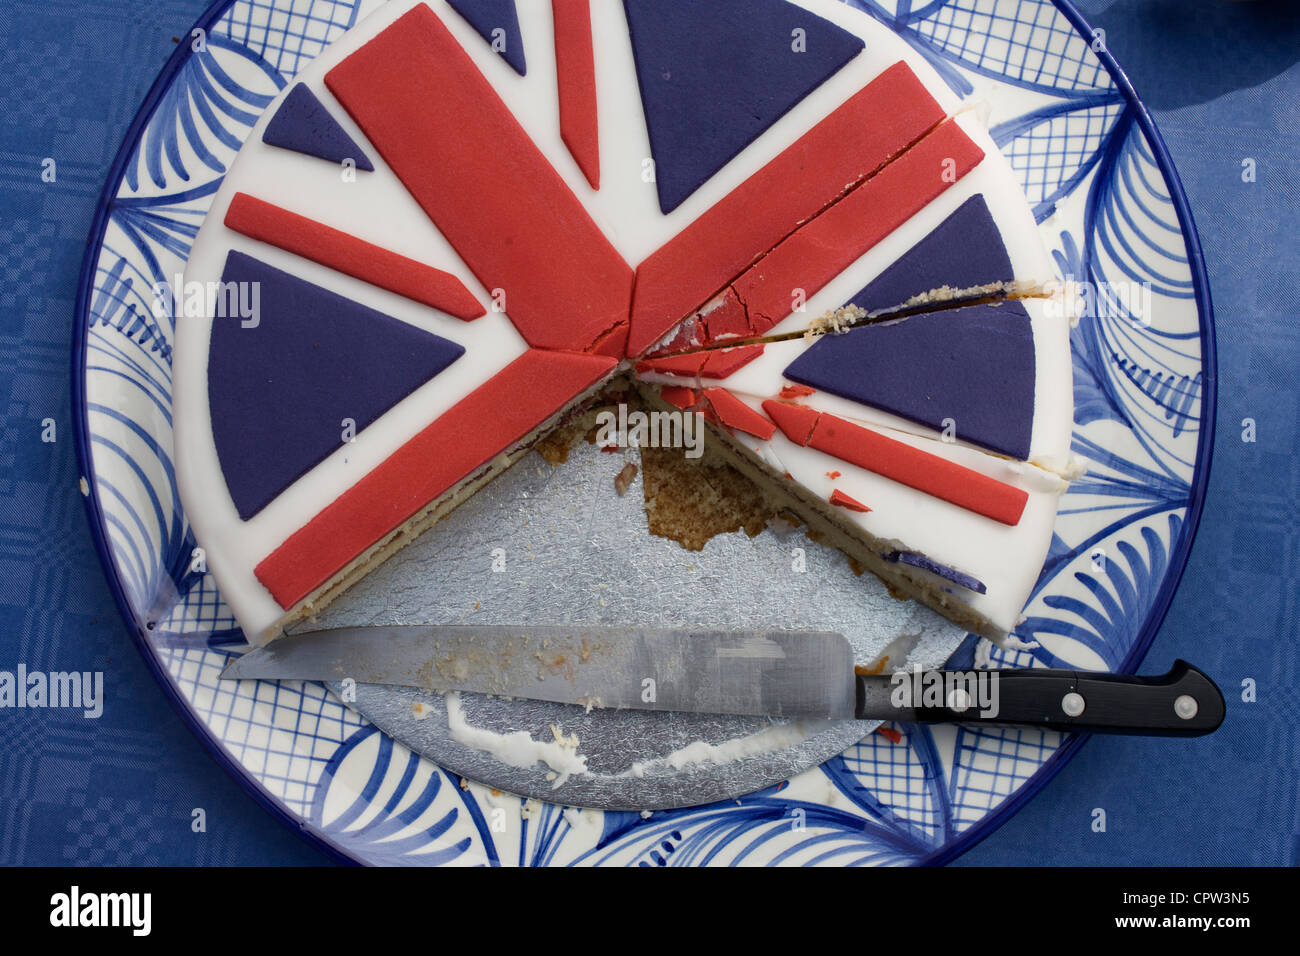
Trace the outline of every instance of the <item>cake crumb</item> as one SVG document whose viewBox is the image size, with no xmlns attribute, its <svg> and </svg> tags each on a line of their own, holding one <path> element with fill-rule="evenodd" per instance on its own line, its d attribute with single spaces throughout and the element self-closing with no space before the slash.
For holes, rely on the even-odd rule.
<svg viewBox="0 0 1300 956">
<path fill-rule="evenodd" d="M 850 304 L 840 308 L 828 311 L 819 318 L 813 321 L 805 332 L 805 338 L 810 339 L 823 334 L 847 331 L 856 322 L 867 317 L 868 313 L 859 306 Z"/>
<path fill-rule="evenodd" d="M 859 665 L 854 668 L 856 674 L 864 676 L 876 676 L 882 674 L 890 659 L 890 655 L 883 655 L 869 665 Z"/>
<path fill-rule="evenodd" d="M 625 495 L 638 473 L 639 469 L 634 463 L 628 462 L 624 466 L 615 477 L 614 481 L 616 490 L 620 497 Z"/>
<path fill-rule="evenodd" d="M 706 442 L 704 457 L 694 460 L 686 459 L 679 449 L 641 448 L 642 478 L 648 529 L 654 535 L 675 541 L 689 551 L 701 551 L 712 537 L 742 530 L 751 538 L 762 532 L 776 515 L 776 511 L 754 483 L 728 464 L 715 458 Z"/>
<path fill-rule="evenodd" d="M 427 703 L 420 701 L 412 702 L 411 709 L 414 720 L 421 721 L 426 719 L 433 713 L 432 709 Z"/>
<path fill-rule="evenodd" d="M 893 599 L 900 601 L 908 601 L 912 599 L 912 596 L 890 582 L 882 579 L 888 592 Z"/>
</svg>

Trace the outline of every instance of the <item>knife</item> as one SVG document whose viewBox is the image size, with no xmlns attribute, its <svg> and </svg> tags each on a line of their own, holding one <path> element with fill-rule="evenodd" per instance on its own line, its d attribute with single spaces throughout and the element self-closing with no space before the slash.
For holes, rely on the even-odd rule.
<svg viewBox="0 0 1300 956">
<path fill-rule="evenodd" d="M 352 681 L 413 687 L 435 692 L 462 691 L 604 708 L 842 720 L 869 719 L 914 723 L 949 722 L 1030 725 L 1060 731 L 1197 737 L 1214 731 L 1225 717 L 1225 701 L 1215 682 L 1194 666 L 1179 659 L 1166 675 L 1144 677 L 1084 671 L 1043 669 L 899 671 L 875 674 L 855 666 L 850 641 L 835 632 L 784 630 L 726 631 L 643 628 L 575 628 L 552 626 L 463 626 L 401 625 L 334 628 L 288 636 L 236 658 L 221 675 L 225 679 Z"/>
</svg>

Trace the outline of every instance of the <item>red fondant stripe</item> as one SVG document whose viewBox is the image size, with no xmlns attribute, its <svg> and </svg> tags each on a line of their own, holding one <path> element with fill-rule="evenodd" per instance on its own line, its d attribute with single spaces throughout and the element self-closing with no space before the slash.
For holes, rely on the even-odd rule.
<svg viewBox="0 0 1300 956">
<path fill-rule="evenodd" d="M 618 359 L 623 358 L 626 353 L 626 344 L 628 332 L 628 324 L 624 322 L 598 338 L 586 351 L 596 354 L 608 356 Z"/>
<path fill-rule="evenodd" d="M 506 314 L 533 347 L 579 351 L 591 347 L 628 319 L 633 273 L 434 12 L 420 4 L 328 73 L 326 84 L 485 287 L 504 291 Z"/>
<path fill-rule="evenodd" d="M 790 399 L 809 396 L 815 394 L 815 390 L 807 386 L 796 384 L 783 386 L 778 396 L 783 399 Z"/>
<path fill-rule="evenodd" d="M 707 358 L 700 372 L 702 378 L 717 379 L 725 379 L 738 370 L 756 359 L 763 354 L 765 346 L 761 344 L 725 349 L 720 349 L 707 352 Z"/>
<path fill-rule="evenodd" d="M 695 378 L 699 376 L 700 371 L 707 357 L 707 353 L 690 353 L 679 355 L 642 361 L 636 364 L 636 372 L 641 373 L 652 372 L 670 375 Z"/>
<path fill-rule="evenodd" d="M 599 189 L 600 181 L 597 98 L 589 0 L 552 0 L 561 133 L 564 142 L 593 189 Z"/>
<path fill-rule="evenodd" d="M 660 390 L 660 397 L 666 402 L 684 410 L 692 408 L 698 402 L 697 393 L 693 389 L 682 386 L 663 386 Z"/>
<path fill-rule="evenodd" d="M 838 489 L 833 489 L 830 499 L 830 503 L 848 510 L 860 513 L 870 513 L 872 509 Z"/>
<path fill-rule="evenodd" d="M 680 324 L 675 331 L 671 338 L 661 342 L 660 347 L 646 354 L 650 358 L 675 354 L 701 345 L 705 339 L 705 331 L 701 320 L 698 316 Z"/>
<path fill-rule="evenodd" d="M 1028 501 L 1028 492 L 833 415 L 770 400 L 763 403 L 764 410 L 790 439 L 970 511 L 1012 526 L 1018 524 Z"/>
<path fill-rule="evenodd" d="M 725 336 L 749 337 L 755 333 L 734 288 L 728 286 L 720 303 L 707 311 L 701 313 L 699 319 L 706 333 L 704 341 L 715 341 Z"/>
<path fill-rule="evenodd" d="M 763 403 L 764 410 L 773 420 L 787 438 L 801 446 L 807 446 L 813 431 L 822 414 L 805 406 L 770 400 Z"/>
<path fill-rule="evenodd" d="M 941 108 L 906 64 L 899 62 L 877 77 L 764 167 L 703 214 L 638 266 L 628 353 L 641 354 L 799 226 L 833 202 L 851 186 L 881 167 L 945 118 Z"/>
<path fill-rule="evenodd" d="M 234 196 L 224 221 L 226 226 L 246 236 L 272 245 L 464 320 L 470 320 L 486 314 L 486 310 L 457 277 L 241 192 Z"/>
<path fill-rule="evenodd" d="M 775 425 L 761 414 L 750 407 L 725 389 L 716 387 L 705 389 L 703 394 L 720 422 L 727 427 L 742 431 L 766 441 L 772 437 L 775 432 Z"/>
<path fill-rule="evenodd" d="M 687 377 L 695 377 L 719 380 L 726 378 L 761 355 L 765 349 L 763 344 L 684 354 L 644 360 L 635 364 L 638 373 L 652 372 Z"/>
<path fill-rule="evenodd" d="M 792 313 L 794 289 L 801 290 L 805 299 L 811 297 L 845 269 L 974 168 L 985 154 L 954 121 L 944 124 L 841 200 L 792 234 L 732 284 L 755 336 L 763 333 Z"/>
<path fill-rule="evenodd" d="M 955 122 L 947 122 L 819 215 L 805 223 L 729 285 L 720 304 L 696 320 L 703 331 L 691 345 L 717 343 L 722 335 L 761 336 L 792 312 L 796 290 L 806 300 L 979 164 L 985 154 Z"/>
<path fill-rule="evenodd" d="M 532 350 L 524 354 L 433 422 L 307 523 L 257 566 L 256 575 L 282 607 L 288 609 L 321 587 L 372 546 L 408 521 L 436 498 L 527 437 L 531 431 L 614 368 L 616 360 L 600 356 Z"/>
</svg>

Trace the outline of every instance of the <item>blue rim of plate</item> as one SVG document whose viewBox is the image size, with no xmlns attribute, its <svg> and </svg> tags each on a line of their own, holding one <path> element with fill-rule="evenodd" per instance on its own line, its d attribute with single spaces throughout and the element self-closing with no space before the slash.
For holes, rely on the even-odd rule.
<svg viewBox="0 0 1300 956">
<path fill-rule="evenodd" d="M 1091 50 L 1116 85 L 1150 147 L 1167 186 L 1185 244 L 1199 322 L 1203 382 L 1201 427 L 1186 516 L 1178 545 L 1145 622 L 1117 671 L 1132 674 L 1143 659 L 1163 623 L 1183 575 L 1199 526 L 1210 477 L 1217 412 L 1217 356 L 1213 306 L 1199 237 L 1185 192 L 1170 153 L 1154 121 L 1118 62 L 1105 46 Z M 252 798 L 278 820 L 340 864 L 357 865 L 363 862 L 269 795 L 245 767 L 228 755 L 170 679 L 148 641 L 147 631 L 132 609 L 111 552 L 100 505 L 95 493 L 83 494 L 91 535 L 113 598 L 145 663 L 176 712 L 218 764 L 229 773 Z M 85 401 L 86 361 L 89 327 L 86 321 L 99 250 L 102 246 L 112 200 L 138 139 L 189 53 L 182 42 L 168 59 L 142 102 L 111 165 L 94 214 L 78 283 L 72 344 L 72 407 L 79 474 L 93 485 L 94 471 Z M 1022 785 L 994 809 L 915 865 L 941 866 L 961 855 L 991 834 L 1052 780 L 1090 737 L 1072 733 Z M 1096 32 L 1070 0 L 1049 0 L 1083 38 L 1094 37 Z M 216 0 L 190 28 L 206 30 L 219 20 L 238 0 Z"/>
<path fill-rule="evenodd" d="M 1204 373 L 1203 416 L 1184 534 L 1143 627 L 1117 672 L 1134 673 L 1159 632 L 1183 576 L 1199 526 L 1212 465 L 1217 409 L 1217 350 L 1212 299 L 1199 236 L 1185 192 L 1170 153 L 1154 121 L 1127 76 L 1106 46 L 1092 51 L 1118 87 L 1152 149 L 1157 164 L 1171 192 L 1171 197 L 1186 245 L 1194 295 L 1200 317 L 1200 338 Z M 944 865 L 982 841 L 1052 780 L 1092 735 L 1072 734 L 1023 786 L 994 810 L 922 862 L 926 865 Z M 1084 38 L 1094 36 L 1094 30 L 1070 0 L 1050 0 Z"/>
</svg>

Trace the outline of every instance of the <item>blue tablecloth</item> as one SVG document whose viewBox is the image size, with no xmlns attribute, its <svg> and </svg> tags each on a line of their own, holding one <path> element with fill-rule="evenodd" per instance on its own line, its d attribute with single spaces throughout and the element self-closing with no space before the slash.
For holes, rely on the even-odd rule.
<svg viewBox="0 0 1300 956">
<path fill-rule="evenodd" d="M 1229 720 L 1215 736 L 1197 742 L 1095 737 L 1044 791 L 957 864 L 1296 864 L 1300 851 L 1300 737 L 1295 707 L 1300 586 L 1300 291 L 1297 245 L 1300 167 L 1300 17 L 1292 0 L 1090 0 L 1080 3 L 1151 108 L 1182 175 L 1204 246 L 1218 319 L 1220 420 L 1208 505 L 1182 585 L 1143 669 L 1160 672 L 1181 655 L 1217 677 L 1229 698 Z M 209 0 L 141 0 L 50 4 L 45 0 L 7 0 L 0 28 L 0 330 L 4 359 L 0 366 L 0 669 L 104 670 L 108 707 L 97 722 L 62 711 L 0 711 L 0 864 L 312 864 L 326 858 L 268 815 L 218 766 L 172 711 L 138 655 L 112 601 L 93 550 L 78 488 L 69 393 L 69 345 L 78 272 L 98 192 L 135 111 L 162 64 Z M 42 181 L 42 161 L 57 159 L 57 182 Z M 1105 834 L 1090 829 L 1097 806 L 1108 813 Z M 1243 443 L 1241 421 L 1257 422 L 1257 442 Z M 1241 701 L 1241 684 L 1250 679 L 1258 689 L 1255 703 Z M 1256 182 L 1241 181 L 1244 158 L 1256 160 Z M 191 832 L 192 812 L 205 810 L 206 833 Z M 45 419 L 54 419 L 57 441 L 41 441 Z"/>
</svg>

